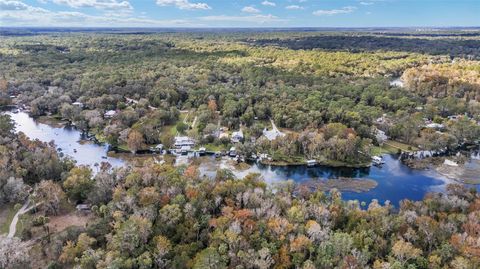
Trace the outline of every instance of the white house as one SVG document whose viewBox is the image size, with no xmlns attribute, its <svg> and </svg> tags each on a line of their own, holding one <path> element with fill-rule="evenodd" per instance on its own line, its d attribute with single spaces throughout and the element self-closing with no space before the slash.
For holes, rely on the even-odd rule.
<svg viewBox="0 0 480 269">
<path fill-rule="evenodd" d="M 237 143 L 242 142 L 244 138 L 243 132 L 244 131 L 240 130 L 237 132 L 233 132 L 231 138 L 231 142 L 233 143 Z"/>
<path fill-rule="evenodd" d="M 107 118 L 111 118 L 116 115 L 116 111 L 114 110 L 109 110 L 105 112 L 104 117 Z"/>
<path fill-rule="evenodd" d="M 427 128 L 436 129 L 443 129 L 446 127 L 442 124 L 434 123 L 430 123 L 426 125 Z"/>
<path fill-rule="evenodd" d="M 386 140 L 388 139 L 388 137 L 385 133 L 384 131 L 380 130 L 375 128 L 375 137 L 378 143 L 381 144 Z"/>
<path fill-rule="evenodd" d="M 266 127 L 263 131 L 263 135 L 270 141 L 274 140 L 278 137 L 283 137 L 286 135 L 278 130 L 279 129 L 274 128 L 271 130 L 267 130 Z"/>
<path fill-rule="evenodd" d="M 76 107 L 83 108 L 84 106 L 84 104 L 80 102 L 77 101 L 71 104 L 74 106 L 78 106 Z"/>
<path fill-rule="evenodd" d="M 174 144 L 175 148 L 180 149 L 183 147 L 190 147 L 190 148 L 195 146 L 195 142 L 193 139 L 186 136 L 177 136 L 176 135 Z"/>
</svg>

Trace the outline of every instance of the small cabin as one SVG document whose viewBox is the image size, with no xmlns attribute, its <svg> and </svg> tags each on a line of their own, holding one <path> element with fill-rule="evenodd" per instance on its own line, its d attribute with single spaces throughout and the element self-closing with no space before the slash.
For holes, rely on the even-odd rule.
<svg viewBox="0 0 480 269">
<path fill-rule="evenodd" d="M 446 127 L 442 124 L 436 123 L 430 123 L 425 126 L 427 128 L 438 130 L 444 129 Z"/>
<path fill-rule="evenodd" d="M 375 129 L 375 137 L 378 143 L 381 144 L 388 139 L 388 137 L 385 132 L 376 128 Z"/>
<path fill-rule="evenodd" d="M 237 131 L 239 132 L 234 132 L 232 133 L 231 142 L 234 143 L 239 143 L 243 141 L 244 140 L 244 136 L 242 130 Z"/>
<path fill-rule="evenodd" d="M 104 117 L 107 118 L 111 118 L 115 116 L 116 115 L 116 111 L 114 110 L 109 110 L 105 112 Z"/>
<path fill-rule="evenodd" d="M 284 133 L 275 128 L 271 130 L 269 130 L 266 128 L 264 128 L 263 133 L 263 134 L 269 141 L 273 141 L 274 140 L 278 137 L 284 137 L 285 135 Z"/>
<path fill-rule="evenodd" d="M 84 106 L 84 104 L 80 102 L 77 101 L 71 104 L 74 106 L 78 106 L 76 107 L 83 108 Z"/>
<path fill-rule="evenodd" d="M 78 204 L 76 207 L 77 211 L 88 212 L 91 210 L 91 206 L 88 204 Z"/>
</svg>

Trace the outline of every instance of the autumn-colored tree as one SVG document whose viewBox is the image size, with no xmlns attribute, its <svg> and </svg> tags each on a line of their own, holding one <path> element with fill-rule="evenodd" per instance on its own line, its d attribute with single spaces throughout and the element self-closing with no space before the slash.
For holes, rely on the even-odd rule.
<svg viewBox="0 0 480 269">
<path fill-rule="evenodd" d="M 397 241 L 396 241 L 392 248 L 393 255 L 403 264 L 409 260 L 414 259 L 418 257 L 423 253 L 420 249 L 414 247 L 410 242 L 406 242 L 402 239 Z"/>
<path fill-rule="evenodd" d="M 8 88 L 8 83 L 6 79 L 2 78 L 1 80 L 0 78 L 0 94 L 5 94 Z"/>
<path fill-rule="evenodd" d="M 81 233 L 78 238 L 77 242 L 75 243 L 71 241 L 68 241 L 66 245 L 63 248 L 62 253 L 59 258 L 59 261 L 66 264 L 72 264 L 75 260 L 78 257 L 83 254 L 84 250 L 85 251 L 93 245 L 96 241 L 95 239 L 90 237 L 85 233 Z"/>
<path fill-rule="evenodd" d="M 199 175 L 198 166 L 194 165 L 189 165 L 185 170 L 184 175 L 186 178 L 193 179 L 198 179 Z"/>
<path fill-rule="evenodd" d="M 127 141 L 128 147 L 132 152 L 132 153 L 136 153 L 138 150 L 142 148 L 145 142 L 142 134 L 136 130 L 131 130 L 129 134 L 128 135 Z"/>
<path fill-rule="evenodd" d="M 168 264 L 169 264 L 167 259 L 165 258 L 172 248 L 171 241 L 170 243 L 169 239 L 163 236 L 159 235 L 154 238 L 155 246 L 155 262 L 159 268 L 167 268 Z"/>
<path fill-rule="evenodd" d="M 160 199 L 160 195 L 157 191 L 155 187 L 147 187 L 140 190 L 140 191 L 138 195 L 139 197 L 139 201 L 140 205 L 145 206 L 146 206 L 158 203 Z"/>
<path fill-rule="evenodd" d="M 217 103 L 215 99 L 210 99 L 208 102 L 208 106 L 209 110 L 213 113 L 217 113 L 216 112 L 218 108 L 217 107 Z"/>
<path fill-rule="evenodd" d="M 115 250 L 120 251 L 127 255 L 131 255 L 134 253 L 142 252 L 142 250 L 146 248 L 146 243 L 147 243 L 151 233 L 152 223 L 146 219 L 142 217 L 136 216 L 131 216 L 125 221 L 119 221 L 116 226 L 116 230 L 115 234 L 112 239 L 109 243 L 109 247 Z"/>
<path fill-rule="evenodd" d="M 35 189 L 33 196 L 35 202 L 40 203 L 41 207 L 45 208 L 46 213 L 50 213 L 55 215 L 58 214 L 61 205 L 65 200 L 66 196 L 60 185 L 50 180 L 42 180 Z"/>
</svg>

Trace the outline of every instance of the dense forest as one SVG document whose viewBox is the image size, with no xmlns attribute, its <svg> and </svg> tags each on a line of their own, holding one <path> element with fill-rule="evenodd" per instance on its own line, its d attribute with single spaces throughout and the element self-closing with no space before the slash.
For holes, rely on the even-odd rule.
<svg viewBox="0 0 480 269">
<path fill-rule="evenodd" d="M 465 143 L 474 144 L 479 133 L 479 63 L 470 59 L 475 59 L 477 52 L 461 42 L 479 42 L 475 36 L 431 37 L 428 42 L 435 42 L 435 47 L 416 36 L 394 37 L 400 40 L 388 41 L 390 37 L 355 33 L 308 34 L 290 33 L 191 33 L 137 34 L 64 33 L 26 36 L 5 36 L 0 49 L 2 80 L 0 85 L 4 96 L 15 96 L 11 99 L 2 101 L 28 105 L 33 116 L 51 115 L 70 121 L 80 128 L 96 135 L 99 140 L 108 142 L 113 146 L 132 151 L 160 143 L 168 146 L 173 143 L 172 130 L 181 123 L 181 111 L 187 111 L 197 117 L 196 126 L 190 130 L 180 125 L 178 129 L 210 148 L 229 149 L 229 141 L 218 138 L 218 125 L 233 130 L 243 129 L 246 136 L 241 150 L 269 153 L 277 161 L 291 162 L 307 157 L 322 160 L 328 159 L 347 165 L 359 165 L 368 161 L 371 149 L 367 145 L 377 143 L 375 136 L 378 128 L 394 139 L 416 147 L 429 149 L 428 133 L 422 132 L 428 120 L 446 124 L 442 146 L 453 149 Z M 272 142 L 260 140 L 264 128 L 270 129 L 270 119 L 288 135 Z M 332 124 L 342 124 L 356 139 L 337 136 L 332 141 L 323 130 Z M 464 115 L 468 119 L 460 123 L 449 121 L 449 116 Z M 389 83 L 393 78 L 401 76 L 407 88 Z M 306 149 L 297 137 L 308 139 L 315 149 Z M 315 39 L 322 49 L 310 49 L 310 40 L 304 44 L 303 40 Z M 381 116 L 389 119 L 388 123 L 372 127 Z M 127 146 L 130 133 L 137 140 L 134 148 Z M 293 49 L 283 48 L 279 41 L 296 44 Z M 459 135 L 459 128 L 471 129 L 471 135 Z M 116 110 L 115 116 L 111 119 L 104 116 L 107 110 Z M 316 139 L 306 133 L 318 133 L 322 138 Z M 276 145 L 291 144 L 290 150 Z M 372 46 L 360 49 L 364 43 Z M 458 57 L 462 57 L 452 62 L 451 57 Z M 329 44 L 339 44 L 330 49 Z"/>
<path fill-rule="evenodd" d="M 215 179 L 200 177 L 197 168 L 193 165 L 174 168 L 168 165 L 152 164 L 137 168 L 121 168 L 113 170 L 105 163 L 95 176 L 88 167 L 74 167 L 67 160 L 63 161 L 56 156 L 51 145 L 30 141 L 22 134 L 12 134 L 13 125 L 7 116 L 1 116 L 2 135 L 0 147 L 2 180 L 2 204 L 23 201 L 28 189 L 32 189 L 31 198 L 37 205 L 33 216 L 25 220 L 20 237 L 9 238 L 0 235 L 0 267 L 6 268 L 247 268 L 477 268 L 480 264 L 479 245 L 480 198 L 474 190 L 470 191 L 460 185 L 450 185 L 446 194 L 438 193 L 429 195 L 421 202 L 403 201 L 398 211 L 388 204 L 383 206 L 374 201 L 367 205 L 352 201 L 343 201 L 339 192 L 334 190 L 327 193 L 300 187 L 289 181 L 269 186 L 254 173 L 238 180 L 227 170 L 218 170 Z M 93 213 L 85 227 L 72 226 L 57 232 L 50 230 L 49 221 L 68 211 L 71 206 L 79 201 L 91 203 Z"/>
<path fill-rule="evenodd" d="M 103 31 L 35 32 L 13 35 L 5 31 L 0 44 L 0 107 L 14 105 L 39 120 L 56 120 L 70 124 L 110 146 L 113 150 L 135 154 L 160 144 L 168 149 L 173 147 L 177 136 L 189 137 L 212 152 L 228 151 L 233 145 L 242 157 L 268 153 L 270 164 L 304 164 L 307 159 L 334 166 L 370 166 L 372 156 L 386 150 L 378 136 L 380 132 L 406 149 L 442 151 L 478 146 L 480 134 L 480 38 L 477 32 L 324 32 L 172 32 L 124 33 Z M 214 178 L 202 176 L 195 162 L 184 165 L 146 161 L 142 164 L 115 168 L 105 161 L 94 168 L 79 165 L 61 153 L 54 144 L 29 139 L 26 134 L 15 132 L 15 125 L 8 115 L 0 114 L 0 268 L 371 268 L 376 269 L 425 268 L 480 269 L 480 197 L 476 190 L 457 184 L 448 185 L 444 193 L 430 193 L 420 201 L 403 200 L 397 208 L 389 203 L 346 201 L 336 189 L 326 191 L 287 181 L 270 184 L 257 173 L 238 178 L 228 169 L 218 169 Z M 32 206 L 21 217 L 14 236 L 7 237 L 8 223 L 23 204 Z M 245 136 L 235 142 L 229 137 L 241 130 Z"/>
</svg>

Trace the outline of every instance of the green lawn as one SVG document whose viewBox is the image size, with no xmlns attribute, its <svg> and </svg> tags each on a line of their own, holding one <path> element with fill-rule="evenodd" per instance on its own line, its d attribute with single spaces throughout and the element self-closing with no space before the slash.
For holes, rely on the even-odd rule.
<svg viewBox="0 0 480 269">
<path fill-rule="evenodd" d="M 419 149 L 418 148 L 414 146 L 410 145 L 400 142 L 391 140 L 388 140 L 384 142 L 384 146 L 385 145 L 392 148 L 400 149 L 403 151 L 407 151 L 407 152 L 411 151 L 415 151 Z"/>
<path fill-rule="evenodd" d="M 121 150 L 130 152 L 130 149 L 129 149 L 127 144 L 120 144 L 116 147 Z"/>
<path fill-rule="evenodd" d="M 376 156 L 384 154 L 394 154 L 398 153 L 398 149 L 384 144 L 385 145 L 379 146 L 373 146 L 370 152 L 370 153 L 372 156 Z"/>
<path fill-rule="evenodd" d="M 205 147 L 207 151 L 211 151 L 215 152 L 220 151 L 224 151 L 228 150 L 224 145 L 220 144 L 221 145 L 216 145 L 212 143 L 207 144 L 203 145 L 197 147 L 197 149 L 201 147 Z"/>
</svg>

